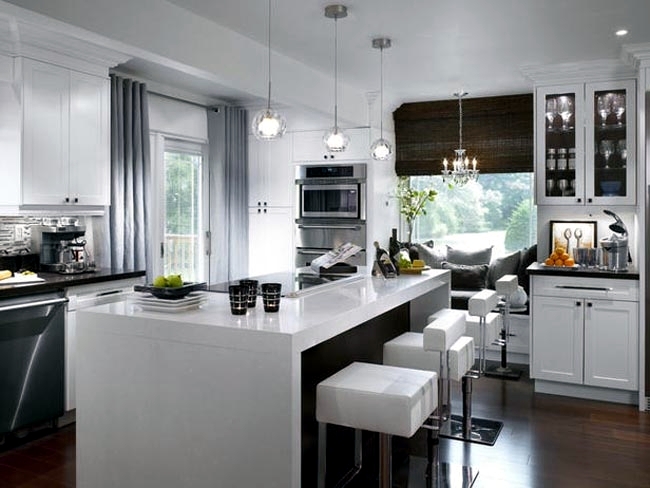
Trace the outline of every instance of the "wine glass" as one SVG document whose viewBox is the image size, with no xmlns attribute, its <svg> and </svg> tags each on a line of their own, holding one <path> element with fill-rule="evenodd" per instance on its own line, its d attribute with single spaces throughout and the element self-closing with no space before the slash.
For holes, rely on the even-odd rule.
<svg viewBox="0 0 650 488">
<path fill-rule="evenodd" d="M 559 96 L 557 104 L 557 110 L 560 115 L 562 119 L 562 129 L 566 131 L 569 127 L 569 120 L 573 113 L 573 108 L 574 102 L 572 98 L 568 96 Z"/>
<path fill-rule="evenodd" d="M 604 94 L 597 97 L 597 111 L 601 118 L 601 125 L 605 126 L 608 115 L 610 114 L 612 109 L 610 101 L 610 97 L 608 94 Z"/>
<path fill-rule="evenodd" d="M 614 152 L 614 145 L 613 141 L 609 140 L 602 140 L 600 144 L 600 153 L 603 157 L 605 161 L 605 168 L 609 168 L 609 160 L 611 156 Z"/>
<path fill-rule="evenodd" d="M 612 110 L 616 116 L 618 125 L 622 125 L 622 117 L 626 110 L 625 103 L 625 94 L 614 94 L 612 98 Z"/>
<path fill-rule="evenodd" d="M 626 141 L 627 140 L 623 139 L 618 141 L 617 146 L 617 150 L 620 158 L 621 164 L 622 167 L 626 167 L 627 151 L 626 145 Z"/>
<path fill-rule="evenodd" d="M 554 97 L 548 97 L 546 100 L 546 117 L 548 121 L 548 129 L 552 129 L 555 117 L 558 113 L 557 106 L 557 99 Z"/>
</svg>

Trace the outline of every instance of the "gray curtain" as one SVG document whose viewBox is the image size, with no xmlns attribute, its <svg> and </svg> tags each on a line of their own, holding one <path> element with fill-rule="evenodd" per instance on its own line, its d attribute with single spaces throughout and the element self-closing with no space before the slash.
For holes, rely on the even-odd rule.
<svg viewBox="0 0 650 488">
<path fill-rule="evenodd" d="M 248 119 L 246 110 L 234 107 L 208 108 L 208 125 L 210 180 L 210 223 L 212 238 L 212 257 L 210 264 L 210 283 L 216 283 L 246 277 L 248 269 L 248 146 Z"/>
<path fill-rule="evenodd" d="M 148 98 L 145 84 L 117 76 L 111 75 L 111 203 L 109 219 L 105 219 L 109 227 L 106 231 L 110 245 L 110 264 L 112 268 L 142 270 L 151 270 L 151 263 L 145 240 L 148 217 L 147 213 L 150 191 L 149 184 L 151 173 L 148 108 Z"/>
</svg>

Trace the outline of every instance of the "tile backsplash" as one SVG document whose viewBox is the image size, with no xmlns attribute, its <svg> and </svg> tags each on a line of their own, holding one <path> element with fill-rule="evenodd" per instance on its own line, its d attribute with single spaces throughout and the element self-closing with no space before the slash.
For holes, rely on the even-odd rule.
<svg viewBox="0 0 650 488">
<path fill-rule="evenodd" d="M 0 251 L 5 251 L 9 252 L 27 249 L 31 251 L 31 235 L 30 226 L 41 223 L 42 217 L 24 216 L 0 216 Z M 22 240 L 16 240 L 16 226 L 22 228 Z M 35 253 L 39 250 L 33 250 Z"/>
<path fill-rule="evenodd" d="M 0 253 L 13 252 L 24 250 L 35 253 L 39 253 L 40 249 L 31 249 L 31 226 L 40 224 L 45 216 L 41 215 L 35 216 L 17 215 L 19 216 L 0 216 Z M 101 245 L 95 247 L 94 242 L 104 243 L 108 240 L 103 236 L 104 228 L 104 216 L 80 216 L 79 223 L 86 226 L 86 234 L 84 238 L 87 242 L 87 249 L 91 257 L 98 267 L 103 267 L 110 266 L 110 251 Z M 19 227 L 18 233 L 22 232 L 22 238 L 17 240 L 16 237 L 16 227 Z M 60 215 L 52 215 L 48 217 L 56 218 L 60 217 Z"/>
</svg>

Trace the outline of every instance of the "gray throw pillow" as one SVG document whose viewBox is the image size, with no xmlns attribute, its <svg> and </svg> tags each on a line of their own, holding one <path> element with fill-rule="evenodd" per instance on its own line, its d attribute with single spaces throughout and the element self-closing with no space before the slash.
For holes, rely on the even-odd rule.
<svg viewBox="0 0 650 488">
<path fill-rule="evenodd" d="M 465 265 L 448 262 L 442 262 L 442 268 L 451 270 L 451 288 L 461 290 L 474 290 L 479 291 L 485 288 L 488 269 L 488 264 L 472 265 Z"/>
<path fill-rule="evenodd" d="M 417 250 L 420 259 L 424 261 L 427 265 L 434 269 L 442 269 L 442 263 L 447 260 L 444 250 L 440 250 L 426 244 L 416 243 L 414 246 Z"/>
<path fill-rule="evenodd" d="M 451 263 L 466 265 L 470 265 L 489 264 L 491 259 L 493 245 L 483 249 L 465 251 L 447 246 L 447 261 Z"/>
<path fill-rule="evenodd" d="M 487 276 L 487 287 L 491 289 L 495 289 L 496 281 L 506 275 L 517 275 L 520 261 L 520 251 L 518 250 L 511 254 L 495 259 L 493 263 L 490 264 Z"/>
</svg>

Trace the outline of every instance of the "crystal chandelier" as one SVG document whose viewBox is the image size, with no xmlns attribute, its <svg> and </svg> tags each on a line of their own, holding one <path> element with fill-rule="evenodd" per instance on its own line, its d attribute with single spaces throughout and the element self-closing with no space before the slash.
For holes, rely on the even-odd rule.
<svg viewBox="0 0 650 488">
<path fill-rule="evenodd" d="M 453 160 L 451 170 L 449 167 L 449 163 L 446 157 L 443 161 L 443 167 L 442 174 L 444 182 L 448 182 L 455 186 L 461 186 L 465 184 L 469 181 L 477 181 L 479 172 L 477 168 L 477 162 L 476 158 L 472 158 L 471 164 L 468 157 L 465 155 L 466 151 L 462 146 L 462 98 L 468 93 L 460 90 L 453 94 L 458 97 L 459 113 L 459 148 L 454 150 L 455 154 L 455 159 Z"/>
<path fill-rule="evenodd" d="M 334 20 L 335 27 L 334 46 L 334 126 L 329 129 L 325 134 L 323 140 L 328 151 L 333 152 L 341 152 L 345 151 L 349 143 L 349 138 L 338 126 L 338 106 L 337 102 L 338 80 L 337 56 L 338 46 L 338 36 L 337 23 L 338 19 L 347 17 L 347 7 L 343 5 L 333 4 L 325 7 L 325 16 Z"/>
<path fill-rule="evenodd" d="M 276 111 L 271 109 L 271 0 L 268 3 L 268 90 L 267 107 L 259 111 L 254 118 L 252 122 L 252 129 L 253 133 L 258 140 L 268 141 L 278 139 L 282 137 L 286 130 L 286 121 L 284 117 Z"/>
</svg>

